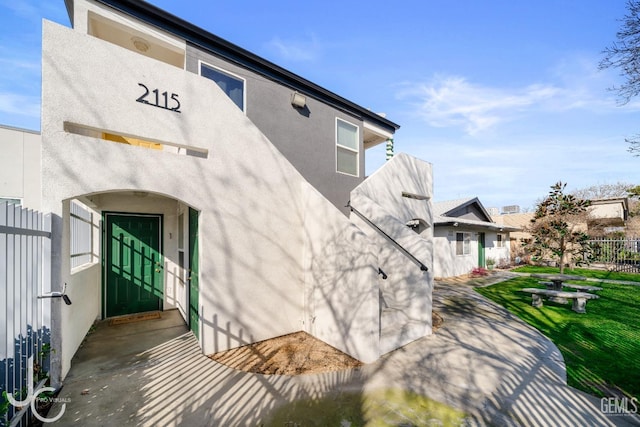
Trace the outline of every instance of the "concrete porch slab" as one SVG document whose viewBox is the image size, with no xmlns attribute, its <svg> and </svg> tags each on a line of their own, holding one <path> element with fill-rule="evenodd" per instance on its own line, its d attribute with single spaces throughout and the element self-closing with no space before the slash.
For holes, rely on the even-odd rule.
<svg viewBox="0 0 640 427">
<path fill-rule="evenodd" d="M 66 401 L 66 412 L 55 425 L 109 426 L 114 425 L 162 426 L 257 426 L 274 408 L 299 399 L 315 399 L 337 392 L 369 393 L 375 390 L 392 388 L 412 391 L 468 412 L 467 425 L 531 426 L 570 426 L 583 425 L 618 426 L 637 425 L 637 418 L 629 416 L 608 417 L 601 411 L 600 400 L 567 386 L 563 360 L 556 347 L 539 333 L 463 284 L 437 285 L 434 294 L 434 307 L 444 318 L 444 325 L 433 335 L 416 341 L 362 368 L 314 375 L 286 376 L 252 374 L 234 370 L 213 361 L 201 353 L 194 335 L 190 333 L 177 312 L 165 312 L 162 319 L 108 327 L 98 326 L 77 354 L 59 397 Z M 51 409 L 50 416 L 55 416 L 61 408 L 59 403 Z"/>
</svg>

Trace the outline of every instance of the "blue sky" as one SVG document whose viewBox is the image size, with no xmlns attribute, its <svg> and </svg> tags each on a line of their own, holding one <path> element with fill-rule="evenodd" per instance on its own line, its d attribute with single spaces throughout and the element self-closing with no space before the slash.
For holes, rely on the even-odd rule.
<svg viewBox="0 0 640 427">
<path fill-rule="evenodd" d="M 568 190 L 621 182 L 640 185 L 640 158 L 629 154 L 624 138 L 640 133 L 640 98 L 622 107 L 608 88 L 620 81 L 617 70 L 597 70 L 602 50 L 614 41 L 627 0 L 543 0 L 526 2 L 509 0 L 411 0 L 394 3 L 377 1 L 353 2 L 326 0 L 321 2 L 224 0 L 151 0 L 153 4 L 257 54 L 373 111 L 382 112 L 402 127 L 395 136 L 395 152 L 405 152 L 433 164 L 435 201 L 478 196 L 486 208 L 516 204 L 528 209 L 548 193 L 550 186 L 560 180 L 568 183 Z M 40 42 L 42 17 L 69 26 L 63 0 L 0 0 L 0 124 L 38 130 L 40 126 Z M 367 174 L 384 164 L 384 146 L 367 152 Z"/>
</svg>

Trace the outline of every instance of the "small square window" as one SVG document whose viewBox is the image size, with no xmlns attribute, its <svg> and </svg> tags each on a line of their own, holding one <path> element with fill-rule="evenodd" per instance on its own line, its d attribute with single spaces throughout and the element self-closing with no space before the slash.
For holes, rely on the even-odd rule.
<svg viewBox="0 0 640 427">
<path fill-rule="evenodd" d="M 238 107 L 243 111 L 245 102 L 244 97 L 244 80 L 234 76 L 221 70 L 205 64 L 201 62 L 200 75 L 216 82 L 217 84 Z"/>
</svg>

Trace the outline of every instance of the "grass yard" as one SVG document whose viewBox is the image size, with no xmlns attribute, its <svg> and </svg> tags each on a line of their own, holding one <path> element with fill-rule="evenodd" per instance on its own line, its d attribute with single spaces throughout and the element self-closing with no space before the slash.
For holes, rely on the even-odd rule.
<svg viewBox="0 0 640 427">
<path fill-rule="evenodd" d="M 320 399 L 308 399 L 298 400 L 280 407 L 271 413 L 264 425 L 268 427 L 293 426 L 349 426 L 353 427 L 360 426 L 376 427 L 393 426 L 408 426 L 423 427 L 432 426 L 455 427 L 468 424 L 466 414 L 447 405 L 408 391 L 392 389 L 388 389 L 366 393 L 350 392 L 333 394 Z"/>
<path fill-rule="evenodd" d="M 538 283 L 538 279 L 519 277 L 492 286 L 476 288 L 479 293 L 494 301 L 539 330 L 553 341 L 562 353 L 566 363 L 568 385 L 598 396 L 609 396 L 623 392 L 629 397 L 640 398 L 640 286 L 613 284 L 602 282 L 589 282 L 589 285 L 603 287 L 602 291 L 596 292 L 601 298 L 587 302 L 587 314 L 579 314 L 571 310 L 571 302 L 560 304 L 544 301 L 544 307 L 536 308 L 531 306 L 531 296 L 519 290 L 528 287 L 545 287 Z M 633 281 L 640 283 L 640 274 L 619 273 L 581 269 L 565 270 L 565 274 L 574 274 L 602 279 Z M 557 273 L 558 269 L 543 267 L 526 267 L 515 271 L 531 273 Z"/>
</svg>

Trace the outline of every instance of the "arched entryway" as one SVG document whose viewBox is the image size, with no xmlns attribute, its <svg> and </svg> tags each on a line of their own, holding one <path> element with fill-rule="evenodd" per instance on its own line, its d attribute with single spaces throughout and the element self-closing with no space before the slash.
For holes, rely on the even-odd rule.
<svg viewBox="0 0 640 427">
<path fill-rule="evenodd" d="M 72 263 L 70 287 L 88 286 L 87 280 L 95 282 L 89 287 L 96 290 L 84 297 L 100 298 L 100 304 L 95 300 L 84 308 L 96 314 L 84 313 L 83 317 L 104 318 L 132 315 L 145 312 L 177 309 L 197 336 L 199 331 L 199 252 L 198 247 L 199 211 L 185 203 L 167 195 L 137 190 L 120 190 L 79 196 L 70 201 L 69 226 L 70 255 L 73 262 L 76 251 L 81 254 L 90 250 L 94 255 L 83 262 Z M 94 231 L 79 233 L 82 227 L 92 227 Z M 86 243 L 81 242 L 82 238 L 92 240 Z M 83 281 L 84 285 L 74 282 Z M 83 216 L 83 209 L 88 213 Z"/>
</svg>

